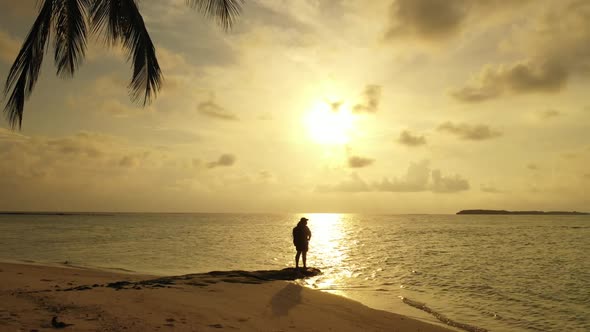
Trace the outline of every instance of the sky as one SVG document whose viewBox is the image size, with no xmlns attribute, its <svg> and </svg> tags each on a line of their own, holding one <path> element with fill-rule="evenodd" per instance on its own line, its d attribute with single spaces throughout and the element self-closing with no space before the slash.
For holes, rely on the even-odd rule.
<svg viewBox="0 0 590 332">
<path fill-rule="evenodd" d="M 37 85 L 25 108 L 22 130 L 12 130 L 3 118 L 0 123 L 0 211 L 212 212 L 454 213 L 463 209 L 556 210 L 590 211 L 590 97 L 590 2 L 583 0 L 296 0 L 247 0 L 238 22 L 227 32 L 180 0 L 144 0 L 138 3 L 155 45 L 164 76 L 164 85 L 156 100 L 145 108 L 130 102 L 127 86 L 133 72 L 120 47 L 108 47 L 95 37 L 89 41 L 86 60 L 73 79 L 57 78 L 50 47 Z M 0 76 L 4 80 L 37 13 L 36 0 L 0 0 Z"/>
</svg>

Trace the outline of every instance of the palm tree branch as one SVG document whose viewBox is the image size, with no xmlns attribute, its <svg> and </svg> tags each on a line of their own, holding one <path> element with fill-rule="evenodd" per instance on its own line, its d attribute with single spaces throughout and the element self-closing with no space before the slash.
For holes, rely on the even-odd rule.
<svg viewBox="0 0 590 332">
<path fill-rule="evenodd" d="M 54 24 L 55 36 L 54 40 L 55 48 L 55 63 L 57 67 L 57 74 L 61 76 L 71 77 L 83 60 L 86 51 L 87 31 L 86 19 L 87 9 L 91 4 L 91 0 L 58 0 L 54 9 L 54 15 L 56 18 Z"/>
<path fill-rule="evenodd" d="M 124 47 L 128 52 L 128 57 L 133 65 L 133 76 L 129 85 L 130 95 L 133 101 L 143 103 L 144 106 L 150 102 L 160 89 L 162 84 L 162 74 L 158 62 L 154 46 L 143 19 L 134 0 L 105 0 L 96 2 L 92 9 L 92 20 L 95 31 L 101 31 L 106 41 L 111 43 L 122 41 Z"/>
<path fill-rule="evenodd" d="M 185 0 L 188 5 L 198 10 L 207 16 L 212 18 L 226 30 L 230 29 L 241 12 L 245 0 Z"/>
<path fill-rule="evenodd" d="M 54 0 L 45 0 L 41 6 L 40 12 L 24 42 L 10 70 L 5 83 L 4 94 L 6 96 L 10 95 L 4 109 L 5 114 L 10 125 L 13 128 L 22 126 L 22 120 L 24 109 L 24 100 L 29 97 L 37 81 L 42 63 L 45 50 L 49 38 L 53 11 Z"/>
<path fill-rule="evenodd" d="M 121 9 L 121 0 L 95 0 L 91 8 L 91 17 L 92 31 L 95 33 L 103 32 L 103 36 L 108 43 L 114 44 L 120 40 L 122 36 L 122 27 L 123 25 L 121 21 L 122 16 L 119 13 Z"/>
</svg>

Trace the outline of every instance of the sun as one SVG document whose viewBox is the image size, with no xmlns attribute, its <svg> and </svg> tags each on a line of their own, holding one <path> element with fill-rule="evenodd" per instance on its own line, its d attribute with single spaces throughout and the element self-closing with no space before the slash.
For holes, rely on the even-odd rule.
<svg viewBox="0 0 590 332">
<path fill-rule="evenodd" d="M 355 126 L 355 116 L 347 105 L 340 102 L 324 102 L 319 102 L 312 106 L 310 110 L 306 115 L 304 120 L 304 124 L 312 140 L 320 144 L 333 145 L 344 145 L 349 143 L 354 132 Z"/>
</svg>

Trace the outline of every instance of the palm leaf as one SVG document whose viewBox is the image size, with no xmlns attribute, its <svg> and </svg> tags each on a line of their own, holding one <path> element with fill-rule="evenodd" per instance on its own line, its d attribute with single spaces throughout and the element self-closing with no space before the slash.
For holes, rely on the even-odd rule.
<svg viewBox="0 0 590 332">
<path fill-rule="evenodd" d="M 229 30 L 241 12 L 245 0 L 185 0 L 188 5 L 202 12 L 207 16 L 216 20 L 218 24 L 222 26 L 225 30 Z"/>
<path fill-rule="evenodd" d="M 156 55 L 155 48 L 137 6 L 138 0 L 40 0 L 41 4 L 39 13 L 7 77 L 3 93 L 8 99 L 4 109 L 7 120 L 12 128 L 21 128 L 25 101 L 30 95 L 37 81 L 51 30 L 55 29 L 55 37 L 54 41 L 55 51 L 54 57 L 58 76 L 71 77 L 84 59 L 88 34 L 87 17 L 89 13 L 93 33 L 101 33 L 105 40 L 112 45 L 121 42 L 128 53 L 128 60 L 132 62 L 133 74 L 129 87 L 131 98 L 135 101 L 141 101 L 144 106 L 153 99 L 162 86 L 162 75 Z M 185 0 L 187 4 L 214 19 L 226 30 L 230 29 L 241 10 L 245 0 Z"/>
<path fill-rule="evenodd" d="M 95 32 L 101 32 L 106 41 L 112 44 L 122 42 L 123 46 L 128 52 L 128 59 L 133 63 L 133 75 L 129 87 L 131 99 L 136 102 L 141 101 L 144 105 L 148 104 L 161 88 L 162 82 L 162 75 L 156 55 L 155 48 L 140 13 L 134 0 L 103 0 L 95 1 L 91 11 L 93 28 Z"/>
<path fill-rule="evenodd" d="M 24 109 L 24 100 L 29 97 L 37 81 L 42 63 L 45 50 L 49 38 L 54 4 L 54 0 L 45 0 L 42 4 L 39 14 L 24 42 L 18 55 L 10 70 L 5 84 L 4 95 L 9 97 L 4 110 L 7 119 L 10 125 L 13 130 L 17 125 L 21 129 Z"/>
<path fill-rule="evenodd" d="M 54 24 L 55 36 L 54 40 L 55 48 L 55 61 L 57 68 L 57 74 L 61 76 L 71 77 L 81 63 L 85 55 L 86 48 L 87 34 L 86 18 L 87 10 L 90 6 L 92 0 L 59 0 L 55 2 L 54 13 L 55 20 Z"/>
</svg>

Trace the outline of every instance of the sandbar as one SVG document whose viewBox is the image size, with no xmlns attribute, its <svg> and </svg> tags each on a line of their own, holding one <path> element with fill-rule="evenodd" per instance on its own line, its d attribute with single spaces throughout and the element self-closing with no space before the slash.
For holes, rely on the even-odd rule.
<svg viewBox="0 0 590 332">
<path fill-rule="evenodd" d="M 336 295 L 304 287 L 289 277 L 292 271 L 241 271 L 213 272 L 170 277 L 143 275 L 81 268 L 10 263 L 0 263 L 0 331 L 54 331 L 51 321 L 54 316 L 67 325 L 62 331 L 265 331 L 274 332 L 307 331 L 395 331 L 448 332 L 452 329 L 389 312 L 370 308 L 358 302 Z"/>
</svg>

